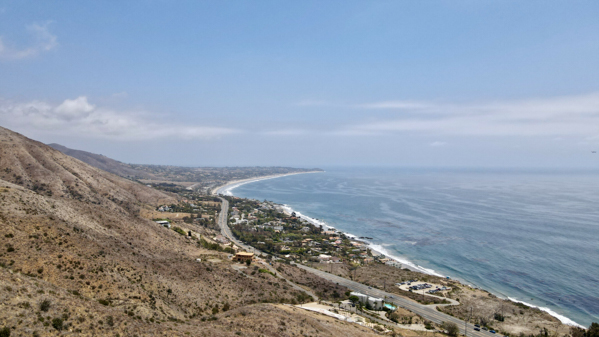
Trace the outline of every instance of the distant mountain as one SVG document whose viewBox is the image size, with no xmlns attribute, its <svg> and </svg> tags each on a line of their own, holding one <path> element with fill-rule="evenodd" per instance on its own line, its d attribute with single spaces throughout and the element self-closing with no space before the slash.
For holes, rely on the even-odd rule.
<svg viewBox="0 0 599 337">
<path fill-rule="evenodd" d="M 155 177 L 151 174 L 134 168 L 129 165 L 102 155 L 80 150 L 71 149 L 59 144 L 53 143 L 47 145 L 65 154 L 80 160 L 90 165 L 108 172 L 124 177 L 142 179 L 151 179 Z"/>
</svg>

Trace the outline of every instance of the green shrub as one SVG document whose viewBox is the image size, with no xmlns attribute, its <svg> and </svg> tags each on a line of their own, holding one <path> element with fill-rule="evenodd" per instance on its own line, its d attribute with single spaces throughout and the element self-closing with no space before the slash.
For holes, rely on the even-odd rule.
<svg viewBox="0 0 599 337">
<path fill-rule="evenodd" d="M 110 301 L 105 299 L 101 299 L 97 301 L 99 302 L 99 303 L 106 306 L 110 305 Z"/>
<path fill-rule="evenodd" d="M 61 318 L 54 318 L 52 321 L 52 325 L 56 330 L 60 331 L 62 330 L 64 326 L 63 325 L 63 319 Z"/>
<path fill-rule="evenodd" d="M 173 227 L 173 231 L 174 231 L 181 235 L 185 235 L 184 236 L 188 234 L 185 231 L 178 227 Z"/>
<path fill-rule="evenodd" d="M 9 327 L 5 327 L 1 329 L 0 330 L 0 337 L 10 337 L 11 332 Z"/>
<path fill-rule="evenodd" d="M 50 300 L 46 299 L 45 299 L 41 301 L 39 305 L 40 309 L 40 311 L 45 312 L 47 312 L 50 308 L 51 304 Z"/>
</svg>

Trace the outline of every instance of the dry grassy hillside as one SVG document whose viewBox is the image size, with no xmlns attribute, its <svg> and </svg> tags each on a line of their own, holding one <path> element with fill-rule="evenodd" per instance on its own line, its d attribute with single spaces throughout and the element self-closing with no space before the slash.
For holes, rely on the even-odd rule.
<svg viewBox="0 0 599 337">
<path fill-rule="evenodd" d="M 298 311 L 291 318 L 287 308 L 263 303 L 295 303 L 307 300 L 306 295 L 291 288 L 282 280 L 267 273 L 248 275 L 238 271 L 224 253 L 203 249 L 195 241 L 140 217 L 138 210 L 172 197 L 144 186 L 96 169 L 46 146 L 5 129 L 0 129 L 0 267 L 0 330 L 8 326 L 12 336 L 52 336 L 75 333 L 82 336 L 220 336 L 244 335 L 295 336 L 299 330 L 313 336 L 353 335 L 347 332 L 359 328 L 334 321 L 314 319 L 313 314 Z M 354 335 L 369 335 L 357 331 Z"/>
<path fill-rule="evenodd" d="M 124 177 L 151 179 L 155 178 L 152 174 L 139 170 L 134 169 L 129 165 L 107 157 L 102 155 L 80 150 L 71 149 L 61 145 L 53 143 L 47 145 L 59 151 L 84 162 L 92 166 L 111 173 Z"/>
<path fill-rule="evenodd" d="M 0 127 L 0 179 L 22 186 L 39 194 L 48 196 L 73 199 L 103 206 L 115 206 L 131 211 L 142 204 L 156 204 L 174 201 L 173 197 L 135 182 L 130 181 L 93 167 L 53 149 L 45 144 L 29 139 L 19 134 Z"/>
</svg>

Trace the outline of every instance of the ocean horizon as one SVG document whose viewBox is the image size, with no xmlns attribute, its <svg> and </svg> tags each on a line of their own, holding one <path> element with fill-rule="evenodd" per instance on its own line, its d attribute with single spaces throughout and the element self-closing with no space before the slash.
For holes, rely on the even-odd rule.
<svg viewBox="0 0 599 337">
<path fill-rule="evenodd" d="M 302 174 L 245 182 L 224 187 L 220 192 L 246 198 L 272 201 L 283 205 L 316 223 L 331 227 L 357 237 L 368 237 L 371 248 L 399 261 L 407 267 L 427 273 L 452 277 L 462 282 L 491 292 L 501 297 L 541 308 L 567 324 L 586 326 L 599 319 L 598 277 L 599 273 L 599 215 L 598 204 L 599 172 L 591 170 L 579 171 L 574 170 L 462 169 L 346 168 L 336 167 L 314 174 Z"/>
</svg>

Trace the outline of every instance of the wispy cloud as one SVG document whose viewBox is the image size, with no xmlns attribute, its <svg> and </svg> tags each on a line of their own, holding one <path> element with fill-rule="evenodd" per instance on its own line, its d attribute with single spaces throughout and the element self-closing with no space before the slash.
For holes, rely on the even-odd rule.
<svg viewBox="0 0 599 337">
<path fill-rule="evenodd" d="M 429 145 L 433 147 L 441 147 L 447 145 L 447 143 L 445 142 L 439 141 L 435 141 L 429 144 Z"/>
<path fill-rule="evenodd" d="M 280 129 L 282 130 L 277 130 L 265 131 L 261 133 L 265 135 L 276 136 L 293 136 L 304 135 L 310 133 L 306 130 L 296 129 Z"/>
<path fill-rule="evenodd" d="M 27 30 L 34 39 L 28 47 L 16 47 L 12 44 L 5 43 L 3 37 L 0 35 L 0 58 L 7 59 L 22 59 L 36 56 L 42 52 L 50 51 L 55 48 L 58 44 L 56 35 L 54 35 L 50 32 L 48 27 L 51 22 L 47 22 L 43 24 L 34 23 L 26 27 Z"/>
<path fill-rule="evenodd" d="M 347 126 L 343 131 L 349 134 L 353 133 L 368 132 L 381 133 L 400 132 L 404 133 L 415 132 L 435 134 L 497 136 L 564 136 L 573 135 L 583 137 L 596 137 L 599 133 L 599 92 L 585 95 L 566 96 L 536 99 L 460 104 L 453 103 L 413 102 L 379 102 L 357 105 L 365 109 L 386 109 L 397 110 L 397 117 L 383 120 Z"/>
<path fill-rule="evenodd" d="M 142 111 L 119 111 L 96 106 L 90 103 L 85 95 L 72 99 L 67 99 L 60 104 L 54 105 L 48 102 L 36 101 L 21 103 L 16 103 L 5 100 L 0 100 L 0 122 L 4 126 L 30 131 L 38 131 L 50 134 L 72 135 L 84 138 L 101 138 L 123 140 L 145 140 L 167 138 L 187 139 L 212 138 L 239 132 L 235 129 L 211 126 L 193 125 L 169 122 L 158 116 Z"/>
</svg>

